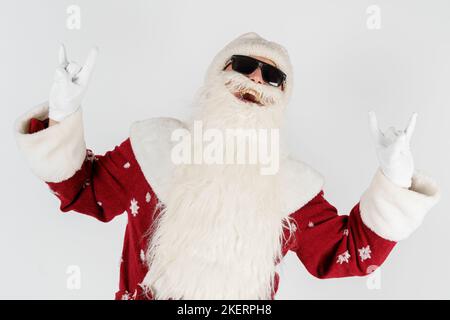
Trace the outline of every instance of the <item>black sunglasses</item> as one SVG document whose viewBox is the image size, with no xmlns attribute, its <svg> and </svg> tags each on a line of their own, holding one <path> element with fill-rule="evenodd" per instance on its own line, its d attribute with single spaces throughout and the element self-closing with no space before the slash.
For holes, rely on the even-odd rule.
<svg viewBox="0 0 450 320">
<path fill-rule="evenodd" d="M 258 68 L 260 68 L 263 80 L 267 83 L 273 86 L 278 87 L 284 83 L 286 79 L 286 74 L 279 69 L 270 64 L 264 62 L 249 56 L 241 55 L 233 55 L 225 66 L 224 70 L 231 64 L 233 70 L 242 74 L 247 75 L 251 74 Z"/>
</svg>

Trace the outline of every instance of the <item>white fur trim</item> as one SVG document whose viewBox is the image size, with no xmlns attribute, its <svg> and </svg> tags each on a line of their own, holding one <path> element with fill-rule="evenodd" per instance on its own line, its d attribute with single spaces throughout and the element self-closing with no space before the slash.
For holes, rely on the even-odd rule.
<svg viewBox="0 0 450 320">
<path fill-rule="evenodd" d="M 413 176 L 411 189 L 407 189 L 397 186 L 386 177 L 378 170 L 369 188 L 361 197 L 360 206 L 361 217 L 366 226 L 383 238 L 393 241 L 399 241 L 408 237 L 421 224 L 423 219 L 432 206 L 436 204 L 440 196 L 440 192 L 438 187 L 434 181 L 428 177 L 418 172 Z"/>
<path fill-rule="evenodd" d="M 288 215 L 303 207 L 323 189 L 324 180 L 321 174 L 303 162 L 288 157 L 281 161 L 280 170 L 280 183 L 282 202 L 282 211 L 284 215 Z"/>
<path fill-rule="evenodd" d="M 287 75 L 284 92 L 285 94 L 285 104 L 289 101 L 291 95 L 293 84 L 293 70 L 287 50 L 279 44 L 274 42 L 269 41 L 261 37 L 255 33 L 251 32 L 242 35 L 232 41 L 215 56 L 209 68 L 206 76 L 207 80 L 216 75 L 225 68 L 225 65 L 232 55 L 238 54 L 243 55 L 261 56 L 271 60 Z"/>
<path fill-rule="evenodd" d="M 184 124 L 180 120 L 169 118 L 153 118 L 133 123 L 130 130 L 130 139 L 132 148 L 136 158 L 146 179 L 160 200 L 164 202 L 168 193 L 169 179 L 174 168 L 174 164 L 171 159 L 171 152 L 173 144 L 171 140 L 171 135 L 174 130 L 180 128 L 184 128 Z"/>
<path fill-rule="evenodd" d="M 136 122 L 131 126 L 130 133 L 130 138 L 133 151 L 144 175 L 147 180 L 160 200 L 164 203 L 168 196 L 172 174 L 174 171 L 175 166 L 171 160 L 171 152 L 174 142 L 171 141 L 171 134 L 175 129 L 182 128 L 187 128 L 187 126 L 177 119 L 167 118 L 154 118 L 147 120 Z M 286 216 L 301 208 L 322 190 L 324 181 L 322 176 L 318 172 L 301 161 L 286 157 L 280 161 L 280 185 L 282 198 L 282 212 Z"/>
<path fill-rule="evenodd" d="M 71 115 L 59 123 L 43 130 L 32 134 L 28 133 L 30 118 L 36 118 L 42 120 L 48 118 L 48 103 L 43 103 L 29 111 L 17 119 L 14 129 L 15 133 L 16 141 L 20 150 L 25 156 L 33 172 L 41 179 L 47 182 L 61 182 L 73 176 L 76 171 L 80 169 L 85 158 L 86 152 L 86 148 L 83 131 L 82 114 L 80 110 Z"/>
</svg>

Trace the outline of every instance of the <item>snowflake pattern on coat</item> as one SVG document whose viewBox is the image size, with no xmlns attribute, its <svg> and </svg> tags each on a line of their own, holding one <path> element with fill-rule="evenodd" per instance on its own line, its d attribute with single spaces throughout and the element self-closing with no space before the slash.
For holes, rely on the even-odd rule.
<svg viewBox="0 0 450 320">
<path fill-rule="evenodd" d="M 365 246 L 367 247 L 363 247 L 359 249 L 358 248 L 359 255 L 361 259 L 361 261 L 363 261 L 371 258 L 371 256 L 370 254 L 372 253 L 370 247 L 370 245 Z"/>
<path fill-rule="evenodd" d="M 349 259 L 351 256 L 348 251 L 347 249 L 345 252 L 339 255 L 337 260 L 336 263 L 343 264 L 344 262 L 347 263 L 349 262 Z"/>
<path fill-rule="evenodd" d="M 138 205 L 138 201 L 134 198 L 133 198 L 130 203 L 130 207 L 131 213 L 134 217 L 136 217 L 140 208 Z"/>
</svg>

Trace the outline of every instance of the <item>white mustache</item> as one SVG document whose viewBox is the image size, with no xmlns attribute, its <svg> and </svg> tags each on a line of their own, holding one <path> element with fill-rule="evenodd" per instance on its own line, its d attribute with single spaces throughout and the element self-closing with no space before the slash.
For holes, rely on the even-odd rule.
<svg viewBox="0 0 450 320">
<path fill-rule="evenodd" d="M 223 76 L 225 79 L 225 86 L 233 93 L 237 92 L 242 93 L 248 92 L 254 94 L 262 105 L 269 106 L 280 102 L 283 94 L 279 88 L 253 82 L 245 76 L 236 72 L 224 71 Z"/>
</svg>

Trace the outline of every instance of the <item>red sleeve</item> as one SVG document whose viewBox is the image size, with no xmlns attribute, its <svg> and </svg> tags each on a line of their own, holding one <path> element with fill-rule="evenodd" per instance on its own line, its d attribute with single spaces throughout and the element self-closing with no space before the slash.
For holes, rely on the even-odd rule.
<svg viewBox="0 0 450 320">
<path fill-rule="evenodd" d="M 296 224 L 295 239 L 292 249 L 297 255 L 310 273 L 319 278 L 331 278 L 355 276 L 363 276 L 373 271 L 382 264 L 396 243 L 382 238 L 372 231 L 362 222 L 358 204 L 352 209 L 349 215 L 338 215 L 336 208 L 326 201 L 322 191 L 306 205 L 291 215 Z"/>
<path fill-rule="evenodd" d="M 100 221 L 107 222 L 111 220 L 116 216 L 126 211 L 130 204 L 128 192 L 130 191 L 129 184 L 139 178 L 137 170 L 138 166 L 132 152 L 130 140 L 128 139 L 104 155 L 94 155 L 91 150 L 86 150 L 86 158 L 80 169 L 70 178 L 61 182 L 46 182 L 55 195 L 60 199 L 61 203 L 60 208 L 62 212 L 74 211 L 94 217 Z M 29 129 L 29 133 L 33 133 L 39 131 L 48 127 L 48 120 L 43 120 L 31 119 Z"/>
<path fill-rule="evenodd" d="M 34 118 L 30 119 L 30 120 L 28 133 L 31 134 L 39 131 L 44 129 L 48 127 L 49 123 L 49 119 L 41 120 Z"/>
</svg>

